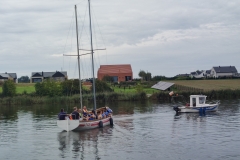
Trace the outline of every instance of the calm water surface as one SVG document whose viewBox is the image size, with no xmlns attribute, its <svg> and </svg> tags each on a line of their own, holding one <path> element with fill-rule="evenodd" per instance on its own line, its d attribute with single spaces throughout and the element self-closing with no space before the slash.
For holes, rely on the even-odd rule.
<svg viewBox="0 0 240 160">
<path fill-rule="evenodd" d="M 200 159 L 212 159 L 217 160 L 221 159 L 228 160 L 240 160 L 240 100 L 233 101 L 222 101 L 218 112 L 209 114 L 202 116 L 198 114 L 182 114 L 176 118 L 174 112 L 169 104 L 138 103 L 121 102 L 107 105 L 114 110 L 114 127 L 107 126 L 101 129 L 97 129 L 81 132 L 65 132 L 58 128 L 56 124 L 57 114 L 62 106 L 10 106 L 0 106 L 0 158 L 5 160 L 10 159 L 42 159 L 102 159 L 106 160 L 111 159 L 154 159 L 170 159 L 174 160 L 179 159 L 185 160 Z M 73 106 L 64 108 L 70 111 Z"/>
</svg>

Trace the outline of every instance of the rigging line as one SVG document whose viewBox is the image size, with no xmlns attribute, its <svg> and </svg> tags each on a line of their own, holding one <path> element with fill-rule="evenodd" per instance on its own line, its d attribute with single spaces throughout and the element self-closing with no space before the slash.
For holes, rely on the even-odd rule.
<svg viewBox="0 0 240 160">
<path fill-rule="evenodd" d="M 98 62 L 100 65 L 100 60 L 98 52 L 98 51 L 97 49 L 95 54 L 94 52 L 94 57 L 96 64 L 95 69 L 96 67 L 97 65 L 98 67 Z M 92 22 L 93 26 L 92 24 L 93 28 L 93 29 L 95 41 L 96 48 L 98 48 L 97 37 L 96 36 L 96 32 L 94 20 L 93 18 L 93 24 Z M 96 59 L 96 57 L 97 57 L 97 58 Z"/>
<path fill-rule="evenodd" d="M 94 66 L 94 70 L 98 71 L 97 70 L 97 68 L 99 67 L 96 67 L 100 65 L 100 60 L 99 55 L 97 50 L 96 49 L 96 53 L 93 54 L 94 60 L 96 65 Z M 92 21 L 92 26 L 94 34 L 93 34 L 95 41 L 96 48 L 98 48 L 98 45 L 96 35 L 95 23 L 94 23 L 96 18 L 93 18 Z M 92 6 L 91 12 L 93 12 L 93 8 Z"/>
<path fill-rule="evenodd" d="M 70 23 L 70 28 L 69 26 L 67 37 L 63 51 L 63 55 L 64 54 L 66 47 L 67 42 L 69 34 L 73 21 L 74 11 L 72 16 L 71 20 L 72 19 Z M 63 69 L 64 67 L 64 55 L 63 57 Z"/>
<path fill-rule="evenodd" d="M 86 1 L 84 0 L 82 0 L 82 1 L 74 5 L 77 5 L 82 3 Z"/>
<path fill-rule="evenodd" d="M 74 25 L 72 25 L 72 30 L 70 31 L 72 31 L 71 35 L 71 39 L 70 52 L 72 52 L 72 46 L 73 36 L 73 32 L 74 28 L 73 30 Z M 72 57 L 70 57 L 69 60 L 69 70 L 68 68 L 69 74 L 71 73 L 70 70 L 71 72 L 70 68 L 70 64 L 72 64 L 71 61 L 72 61 Z"/>
<path fill-rule="evenodd" d="M 94 16 L 96 20 L 97 26 L 98 28 L 103 42 L 104 48 L 106 48 L 106 45 L 103 37 L 98 23 L 94 10 L 92 11 Z M 105 52 L 106 52 L 106 65 L 107 63 L 107 48 Z"/>
<path fill-rule="evenodd" d="M 80 19 L 82 23 L 83 23 L 82 28 L 80 32 L 80 36 L 79 34 L 80 40 L 83 32 L 83 30 L 87 33 L 85 28 L 84 25 L 85 27 L 85 22 L 86 16 L 88 5 L 86 5 L 84 17 L 83 22 L 80 16 Z"/>
</svg>

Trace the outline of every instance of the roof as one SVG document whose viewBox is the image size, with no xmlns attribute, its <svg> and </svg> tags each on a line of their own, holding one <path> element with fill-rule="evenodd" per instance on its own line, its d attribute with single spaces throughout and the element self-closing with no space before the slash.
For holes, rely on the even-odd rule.
<svg viewBox="0 0 240 160">
<path fill-rule="evenodd" d="M 210 74 L 211 72 L 211 70 L 206 70 L 206 74 Z"/>
<path fill-rule="evenodd" d="M 0 79 L 8 79 L 9 75 L 4 73 L 0 73 Z"/>
<path fill-rule="evenodd" d="M 172 86 L 173 85 L 175 84 L 173 83 L 167 82 L 161 81 L 151 87 L 152 88 L 161 90 L 165 90 Z"/>
<path fill-rule="evenodd" d="M 17 78 L 17 74 L 15 73 L 10 73 L 4 72 L 6 73 L 0 73 L 2 76 L 9 77 L 16 79 Z"/>
<path fill-rule="evenodd" d="M 100 68 L 98 70 L 98 74 L 105 74 L 120 73 L 132 73 L 132 69 L 130 64 L 121 64 L 117 65 L 100 65 Z"/>
<path fill-rule="evenodd" d="M 213 67 L 213 69 L 214 69 L 216 73 L 237 73 L 237 68 L 236 70 L 235 66 L 216 66 L 218 67 Z"/>
<path fill-rule="evenodd" d="M 55 75 L 54 77 L 59 77 L 57 75 L 60 75 L 60 77 L 65 76 L 67 76 L 67 72 L 65 71 L 57 71 L 55 72 L 32 72 L 32 77 L 53 77 L 53 75 Z M 56 74 L 56 73 L 60 73 L 61 74 Z"/>
<path fill-rule="evenodd" d="M 196 75 L 196 72 L 191 72 L 190 74 L 192 75 Z"/>
<path fill-rule="evenodd" d="M 198 75 L 202 73 L 202 71 L 196 71 L 196 72 Z"/>
</svg>

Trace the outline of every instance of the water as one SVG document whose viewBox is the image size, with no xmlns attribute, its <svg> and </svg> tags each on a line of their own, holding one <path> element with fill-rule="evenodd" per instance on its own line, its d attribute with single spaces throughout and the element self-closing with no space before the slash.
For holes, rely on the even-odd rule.
<svg viewBox="0 0 240 160">
<path fill-rule="evenodd" d="M 24 159 L 42 159 L 102 159 L 106 160 L 111 159 L 155 159 L 168 159 L 173 160 L 180 159 L 184 160 L 201 159 L 209 159 L 240 160 L 240 99 L 233 101 L 222 101 L 218 112 L 209 114 L 205 116 L 199 116 L 199 114 L 182 114 L 176 117 L 174 112 L 169 104 L 161 104 L 129 102 L 122 102 L 110 104 L 108 106 L 114 110 L 114 127 L 107 126 L 101 129 L 96 129 L 80 132 L 64 132 L 56 126 L 56 116 L 62 106 L 30 106 L 26 107 L 22 106 L 0 106 L 0 159 Z"/>
</svg>

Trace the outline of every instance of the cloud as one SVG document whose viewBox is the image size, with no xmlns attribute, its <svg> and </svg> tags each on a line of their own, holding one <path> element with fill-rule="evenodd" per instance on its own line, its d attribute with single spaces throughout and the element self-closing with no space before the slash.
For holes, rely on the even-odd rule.
<svg viewBox="0 0 240 160">
<path fill-rule="evenodd" d="M 207 69 L 217 65 L 235 65 L 240 71 L 239 58 L 239 44 L 240 40 L 239 35 L 240 29 L 239 25 L 240 13 L 239 7 L 240 3 L 238 0 L 227 1 L 223 0 L 213 1 L 203 0 L 200 2 L 189 0 L 180 1 L 174 0 L 165 1 L 159 0 L 151 0 L 147 1 L 139 0 L 123 0 L 119 1 L 115 0 L 97 1 L 91 0 L 92 8 L 93 35 L 94 48 L 107 48 L 107 51 L 99 51 L 95 53 L 96 69 L 102 64 L 118 64 L 131 63 L 134 71 L 134 75 L 136 78 L 140 69 L 147 70 L 154 75 L 160 75 L 173 76 L 180 73 L 188 73 L 194 70 L 201 69 Z M 77 4 L 78 12 L 80 43 L 80 47 L 86 49 L 90 48 L 89 28 L 87 6 L 87 0 L 74 0 L 70 1 L 62 0 L 54 0 L 50 1 L 44 0 L 0 0 L 0 53 L 2 65 L 0 72 L 16 72 L 19 76 L 28 74 L 30 76 L 31 72 L 40 71 L 44 71 L 67 70 L 71 77 L 77 77 L 76 66 L 76 58 L 72 57 L 62 57 L 62 54 L 76 54 L 76 39 L 75 28 L 74 5 Z M 90 76 L 87 71 L 91 67 L 89 63 L 89 56 L 82 56 L 82 68 L 85 76 Z"/>
</svg>

